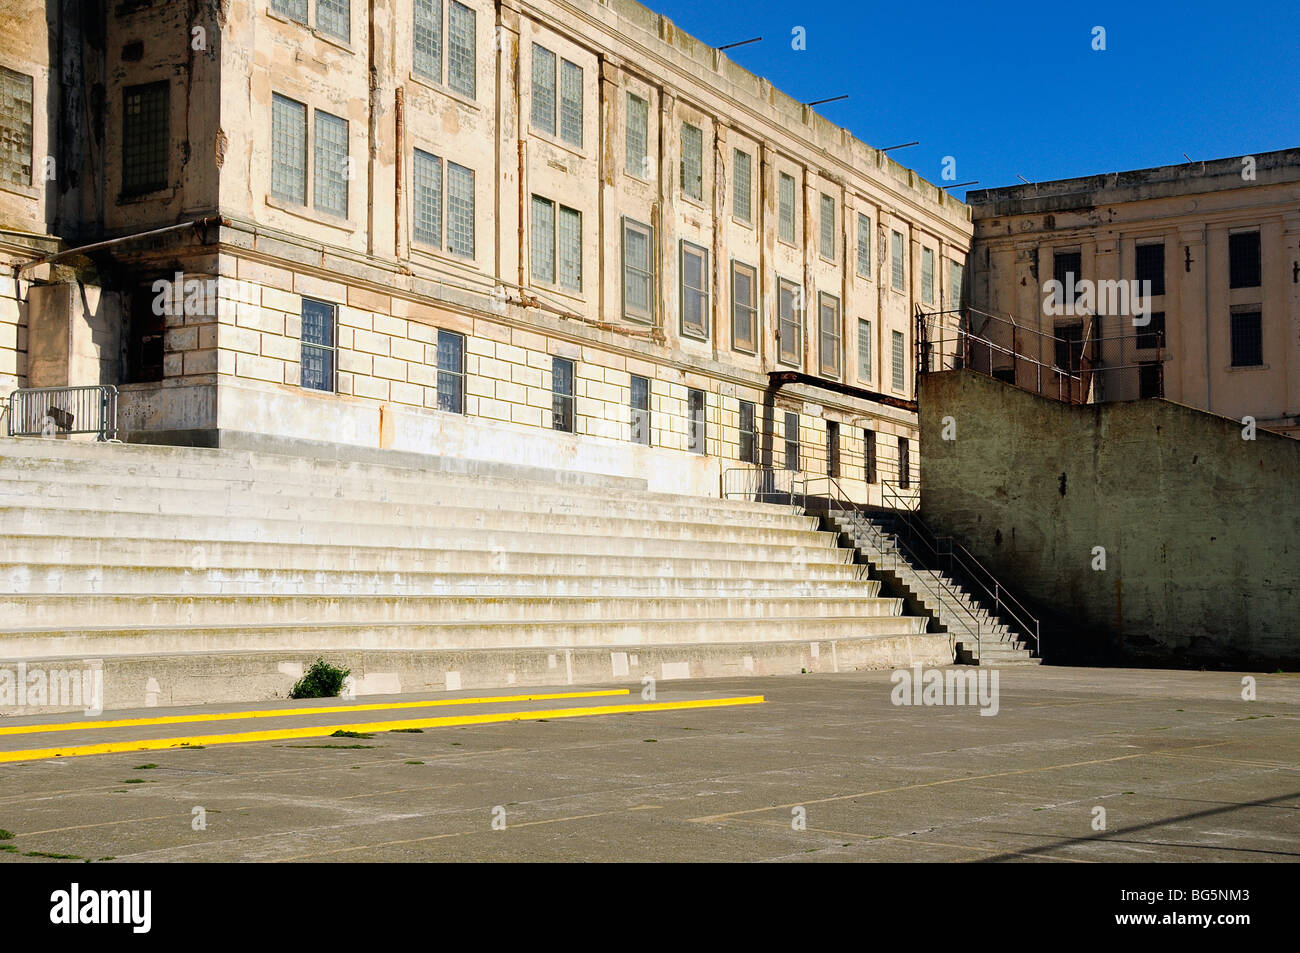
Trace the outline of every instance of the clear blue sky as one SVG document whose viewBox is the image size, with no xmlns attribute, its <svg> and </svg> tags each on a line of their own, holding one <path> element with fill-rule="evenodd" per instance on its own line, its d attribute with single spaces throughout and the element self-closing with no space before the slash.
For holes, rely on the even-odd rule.
<svg viewBox="0 0 1300 953">
<path fill-rule="evenodd" d="M 821 114 L 877 148 L 919 139 L 921 145 L 891 153 L 895 159 L 939 185 L 944 156 L 955 157 L 957 181 L 980 180 L 973 189 L 1019 184 L 1016 174 L 1035 181 L 1179 163 L 1184 152 L 1197 161 L 1300 146 L 1300 0 L 914 0 L 805 0 L 641 0 L 713 47 L 762 35 L 765 42 L 732 50 L 727 55 L 797 99 L 808 101 L 849 93 L 850 100 L 816 107 Z M 793 51 L 790 32 L 797 25 L 807 30 L 807 50 Z M 1094 26 L 1106 28 L 1106 51 L 1092 50 Z"/>
</svg>

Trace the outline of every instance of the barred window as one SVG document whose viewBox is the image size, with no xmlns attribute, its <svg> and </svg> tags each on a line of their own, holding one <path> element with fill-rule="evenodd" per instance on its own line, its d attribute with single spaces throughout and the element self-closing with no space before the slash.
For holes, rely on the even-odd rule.
<svg viewBox="0 0 1300 953">
<path fill-rule="evenodd" d="M 303 388 L 331 392 L 335 390 L 335 371 L 336 361 L 335 330 L 336 310 L 334 305 L 303 297 L 301 304 L 301 368 L 300 381 Z"/>
<path fill-rule="evenodd" d="M 314 204 L 316 209 L 344 217 L 348 215 L 348 122 L 341 118 L 317 109 L 315 113 L 315 153 Z"/>
<path fill-rule="evenodd" d="M 475 258 L 475 206 L 474 171 L 452 162 L 448 162 L 447 173 L 447 252 L 468 259 Z"/>
<path fill-rule="evenodd" d="M 741 400 L 739 404 L 739 458 L 741 462 L 758 463 L 758 446 L 756 424 L 755 406 L 752 402 Z"/>
<path fill-rule="evenodd" d="M 559 227 L 557 239 L 557 250 L 560 286 L 576 291 L 582 291 L 582 217 L 580 212 L 561 205 L 559 212 Z"/>
<path fill-rule="evenodd" d="M 857 217 L 857 254 L 856 269 L 859 276 L 867 278 L 871 278 L 871 242 L 872 228 L 871 219 L 866 215 L 859 213 Z"/>
<path fill-rule="evenodd" d="M 625 168 L 628 174 L 641 178 L 647 178 L 649 173 L 648 148 L 648 101 L 634 94 L 627 93 L 627 115 Z"/>
<path fill-rule="evenodd" d="M 892 385 L 895 390 L 903 390 L 905 386 L 905 344 L 904 333 L 894 330 L 891 334 L 892 344 Z"/>
<path fill-rule="evenodd" d="M 1231 313 L 1231 365 L 1235 367 L 1263 365 L 1262 346 L 1262 313 L 1258 309 Z"/>
<path fill-rule="evenodd" d="M 1081 258 L 1081 252 L 1075 251 L 1053 251 L 1053 279 L 1059 283 L 1061 288 L 1057 301 L 1058 305 L 1065 304 L 1068 293 L 1068 289 L 1073 286 L 1074 292 L 1072 300 L 1077 300 L 1083 294 Z"/>
<path fill-rule="evenodd" d="M 552 380 L 553 404 L 553 426 L 555 430 L 572 433 L 574 429 L 574 361 L 558 357 L 553 357 Z"/>
<path fill-rule="evenodd" d="M 439 329 L 437 333 L 437 392 L 438 408 L 443 411 L 460 414 L 464 412 L 465 379 L 464 366 L 465 339 L 463 335 Z"/>
<path fill-rule="evenodd" d="M 681 246 L 680 289 L 681 327 L 683 333 L 693 336 L 707 338 L 709 334 L 708 320 L 709 312 L 709 269 L 708 262 L 709 252 L 704 248 L 682 241 Z"/>
<path fill-rule="evenodd" d="M 583 144 L 584 97 L 582 68 L 566 60 L 562 60 L 560 72 L 560 138 L 566 142 L 581 148 Z"/>
<path fill-rule="evenodd" d="M 554 53 L 534 42 L 532 49 L 532 69 L 531 120 L 534 127 L 551 135 L 556 133 L 556 57 Z"/>
<path fill-rule="evenodd" d="M 703 143 L 703 134 L 700 129 L 684 122 L 682 126 L 681 145 L 682 152 L 680 166 L 681 188 L 684 195 L 697 200 L 702 200 Z"/>
<path fill-rule="evenodd" d="M 1149 314 L 1147 324 L 1136 328 L 1136 335 L 1135 346 L 1140 349 L 1148 349 L 1164 347 L 1166 325 L 1165 312 L 1153 312 Z"/>
<path fill-rule="evenodd" d="M 779 347 L 778 357 L 781 362 L 796 365 L 801 364 L 802 345 L 801 341 L 802 321 L 802 291 L 796 284 L 785 280 L 778 280 L 778 325 Z"/>
<path fill-rule="evenodd" d="M 792 176 L 782 173 L 779 178 L 779 239 L 792 245 L 795 241 L 795 181 Z"/>
<path fill-rule="evenodd" d="M 168 183 L 169 124 L 170 88 L 167 80 L 145 85 L 127 87 L 124 91 L 124 101 L 122 150 L 122 191 L 127 194 L 141 194 L 165 188 Z"/>
<path fill-rule="evenodd" d="M 1054 328 L 1055 335 L 1054 348 L 1054 361 L 1056 369 L 1076 374 L 1081 369 L 1083 348 L 1083 324 L 1079 321 L 1062 323 L 1057 323 Z"/>
<path fill-rule="evenodd" d="M 785 469 L 795 471 L 800 469 L 799 455 L 799 415 L 794 412 L 786 412 L 784 418 Z"/>
<path fill-rule="evenodd" d="M 928 304 L 933 304 L 935 295 L 935 260 L 933 250 L 924 246 L 921 251 L 922 279 L 922 302 Z"/>
<path fill-rule="evenodd" d="M 324 33 L 346 41 L 350 41 L 350 0 L 316 0 L 316 27 Z"/>
<path fill-rule="evenodd" d="M 33 98 L 34 80 L 32 76 L 0 66 L 0 181 L 26 186 L 32 185 L 33 147 Z"/>
<path fill-rule="evenodd" d="M 910 439 L 903 437 L 898 437 L 898 484 L 900 488 L 905 489 L 910 488 Z"/>
<path fill-rule="evenodd" d="M 1135 251 L 1135 277 L 1138 282 L 1150 282 L 1150 295 L 1156 296 L 1165 294 L 1165 250 L 1163 242 L 1136 245 Z"/>
<path fill-rule="evenodd" d="M 707 437 L 706 396 L 704 390 L 694 389 L 688 389 L 688 450 L 693 453 L 707 454 Z"/>
<path fill-rule="evenodd" d="M 308 0 L 272 0 L 272 9 L 302 24 L 307 24 Z"/>
<path fill-rule="evenodd" d="M 840 301 L 836 297 L 823 293 L 819 297 L 820 371 L 823 376 L 839 378 L 841 372 L 841 336 Z"/>
<path fill-rule="evenodd" d="M 632 442 L 647 446 L 651 444 L 650 382 L 647 378 L 637 375 L 630 375 L 631 438 Z"/>
<path fill-rule="evenodd" d="M 415 239 L 436 248 L 442 248 L 442 210 L 443 176 L 441 159 L 416 148 L 414 153 L 413 174 L 414 186 L 413 205 Z"/>
<path fill-rule="evenodd" d="M 551 201 L 534 195 L 532 199 L 531 248 L 531 271 L 533 281 L 554 285 L 556 276 L 555 249 L 555 206 Z"/>
<path fill-rule="evenodd" d="M 890 253 L 892 273 L 892 286 L 894 290 L 905 291 L 904 236 L 899 232 L 891 230 L 891 246 Z"/>
<path fill-rule="evenodd" d="M 628 219 L 624 219 L 623 244 L 623 316 L 634 320 L 651 322 L 654 316 L 653 241 L 653 232 L 650 226 Z"/>
<path fill-rule="evenodd" d="M 749 154 L 736 148 L 734 152 L 734 167 L 733 178 L 734 196 L 733 201 L 735 218 L 747 223 L 752 220 L 752 160 Z"/>
<path fill-rule="evenodd" d="M 877 446 L 876 432 L 865 428 L 863 432 L 864 440 L 864 478 L 866 483 L 873 484 L 878 481 Z"/>
<path fill-rule="evenodd" d="M 476 13 L 472 9 L 454 1 L 450 5 L 448 19 L 448 85 L 453 90 L 471 99 L 476 97 Z"/>
<path fill-rule="evenodd" d="M 1256 232 L 1236 233 L 1229 235 L 1229 254 L 1230 288 L 1258 287 L 1261 283 L 1261 257 L 1260 234 Z"/>
<path fill-rule="evenodd" d="M 948 306 L 957 308 L 961 307 L 964 299 L 964 265 L 958 262 L 950 261 L 949 299 Z"/>
<path fill-rule="evenodd" d="M 1139 398 L 1143 399 L 1163 397 L 1163 363 L 1159 361 L 1139 362 Z"/>
<path fill-rule="evenodd" d="M 859 319 L 857 335 L 858 360 L 857 375 L 860 381 L 872 381 L 872 326 L 869 320 Z"/>
<path fill-rule="evenodd" d="M 835 200 L 830 196 L 822 193 L 820 207 L 820 254 L 823 259 L 835 260 Z"/>
<path fill-rule="evenodd" d="M 833 478 L 839 478 L 840 458 L 840 436 L 839 423 L 834 421 L 826 421 L 827 454 L 827 475 Z"/>
<path fill-rule="evenodd" d="M 442 82 L 442 0 L 414 0 L 413 42 L 414 46 L 413 68 L 416 73 L 438 82 Z"/>
<path fill-rule="evenodd" d="M 272 193 L 275 197 L 299 205 L 306 205 L 307 125 L 307 107 L 303 104 L 274 93 L 272 107 Z"/>
<path fill-rule="evenodd" d="M 752 267 L 733 261 L 732 266 L 732 349 L 752 354 L 756 349 L 757 288 L 757 271 Z"/>
</svg>

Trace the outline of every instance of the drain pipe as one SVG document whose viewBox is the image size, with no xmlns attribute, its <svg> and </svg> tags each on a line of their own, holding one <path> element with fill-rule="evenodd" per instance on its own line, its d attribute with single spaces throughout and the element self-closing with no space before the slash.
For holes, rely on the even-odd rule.
<svg viewBox="0 0 1300 953">
<path fill-rule="evenodd" d="M 212 226 L 231 226 L 230 221 L 220 216 L 211 216 L 199 220 L 119 237 L 43 256 L 24 263 L 14 265 L 14 275 L 15 279 L 23 271 L 40 265 L 53 263 L 71 256 L 83 254 L 122 244 L 131 241 L 159 236 L 187 229 L 197 230 Z"/>
</svg>

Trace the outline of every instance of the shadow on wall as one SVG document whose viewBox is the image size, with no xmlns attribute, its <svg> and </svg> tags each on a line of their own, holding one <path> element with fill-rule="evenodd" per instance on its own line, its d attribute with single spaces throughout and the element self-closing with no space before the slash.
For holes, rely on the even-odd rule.
<svg viewBox="0 0 1300 953">
<path fill-rule="evenodd" d="M 937 531 L 957 537 L 1042 619 L 1045 659 L 1055 663 L 1148 665 L 1250 669 L 1300 667 L 1300 492 L 1300 442 L 1160 399 L 1074 407 L 1042 398 L 969 370 L 927 374 L 921 384 L 920 418 L 925 472 L 921 511 Z"/>
</svg>

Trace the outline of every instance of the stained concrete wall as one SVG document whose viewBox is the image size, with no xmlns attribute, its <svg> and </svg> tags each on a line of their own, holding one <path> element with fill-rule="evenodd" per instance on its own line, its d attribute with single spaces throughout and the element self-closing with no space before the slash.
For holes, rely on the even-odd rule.
<svg viewBox="0 0 1300 953">
<path fill-rule="evenodd" d="M 1039 397 L 971 371 L 930 374 L 922 380 L 920 410 L 923 461 L 922 514 L 938 533 L 952 534 L 1042 616 L 1045 656 L 1051 661 L 1084 660 L 1270 668 L 1300 664 L 1300 495 L 1300 444 L 1264 430 L 1245 440 L 1241 423 L 1159 399 L 1075 407 Z M 1105 549 L 1105 570 L 1093 570 L 1095 546 Z M 955 424 L 955 440 L 942 439 L 946 416 Z"/>
</svg>

